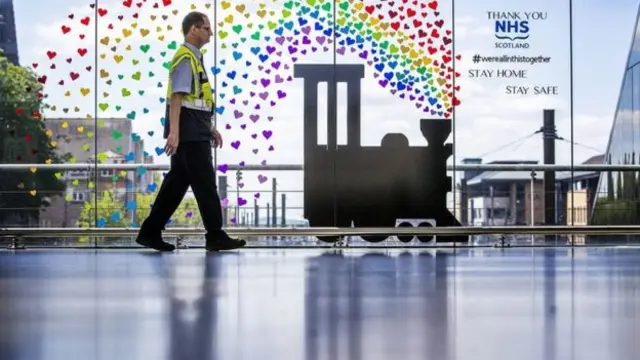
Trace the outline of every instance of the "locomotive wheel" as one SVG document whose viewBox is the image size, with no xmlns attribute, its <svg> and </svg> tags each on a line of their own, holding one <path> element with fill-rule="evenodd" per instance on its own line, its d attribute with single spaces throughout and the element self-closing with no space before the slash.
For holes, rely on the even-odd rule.
<svg viewBox="0 0 640 360">
<path fill-rule="evenodd" d="M 323 242 L 328 243 L 333 243 L 337 242 L 340 238 L 339 236 L 318 236 L 316 237 L 319 241 Z"/>
<path fill-rule="evenodd" d="M 363 240 L 370 243 L 379 243 L 384 241 L 388 239 L 391 235 L 387 234 L 378 234 L 376 235 L 364 235 L 360 236 L 362 240 Z M 356 226 L 361 227 L 373 227 L 377 225 L 357 223 L 356 222 Z"/>
<path fill-rule="evenodd" d="M 413 235 L 399 235 L 401 236 L 397 236 L 398 240 L 404 243 L 408 243 L 412 241 L 414 237 Z M 407 222 L 403 222 L 399 224 L 398 227 L 402 227 L 404 228 L 409 227 L 413 227 L 413 225 L 411 223 Z"/>
<path fill-rule="evenodd" d="M 432 241 L 434 238 L 434 236 L 432 235 L 422 235 L 424 236 L 419 236 L 417 237 L 420 242 L 424 242 L 423 243 Z M 431 223 L 427 222 L 422 222 L 418 224 L 418 227 L 433 227 Z"/>
<path fill-rule="evenodd" d="M 389 237 L 390 236 L 370 235 L 362 235 L 361 237 L 364 241 L 372 243 L 377 243 L 382 242 L 388 239 Z"/>
<path fill-rule="evenodd" d="M 325 217 L 321 217 L 314 221 L 309 221 L 310 227 L 331 227 L 335 226 L 332 220 Z M 314 236 L 317 240 L 326 243 L 335 243 L 340 240 L 340 236 L 334 235 L 329 236 Z"/>
</svg>

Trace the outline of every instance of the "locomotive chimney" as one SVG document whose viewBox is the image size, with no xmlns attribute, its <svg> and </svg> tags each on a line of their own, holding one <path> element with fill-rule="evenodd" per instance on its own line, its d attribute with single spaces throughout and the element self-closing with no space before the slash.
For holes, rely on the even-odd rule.
<svg viewBox="0 0 640 360">
<path fill-rule="evenodd" d="M 318 96 L 317 88 L 319 82 L 328 82 L 328 90 L 327 108 L 328 112 L 327 135 L 327 146 L 329 151 L 335 151 L 337 147 L 337 83 L 347 83 L 347 145 L 351 147 L 360 147 L 361 143 L 361 80 L 364 76 L 364 65 L 360 64 L 294 64 L 294 78 L 304 78 L 304 130 L 305 152 L 308 146 L 317 146 L 318 112 Z"/>
<path fill-rule="evenodd" d="M 364 67 L 360 67 L 360 71 L 349 72 L 350 77 L 347 81 L 347 145 L 353 148 L 361 147 L 361 80 L 364 76 Z"/>
</svg>

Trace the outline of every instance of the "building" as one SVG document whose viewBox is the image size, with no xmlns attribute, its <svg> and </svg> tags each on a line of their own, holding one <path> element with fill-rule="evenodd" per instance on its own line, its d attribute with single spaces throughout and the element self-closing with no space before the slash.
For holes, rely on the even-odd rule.
<svg viewBox="0 0 640 360">
<path fill-rule="evenodd" d="M 571 172 L 560 172 L 556 173 L 556 179 L 558 194 L 558 208 L 564 210 L 560 217 L 560 223 L 570 225 L 587 225 L 591 224 L 591 220 L 592 212 L 597 193 L 598 181 L 600 177 L 599 172 L 591 171 L 574 171 L 572 175 Z M 585 165 L 590 164 L 595 165 L 604 163 L 604 155 L 601 154 L 590 158 L 581 164 Z M 573 174 L 573 182 L 571 180 Z"/>
<path fill-rule="evenodd" d="M 640 38 L 637 33 L 640 29 L 640 25 L 637 18 L 624 74 L 621 83 L 621 89 L 605 155 L 606 163 L 614 165 L 627 164 L 640 164 Z M 593 224 L 611 225 L 640 224 L 640 173 L 632 171 L 624 172 L 604 172 L 600 174 L 598 187 L 591 216 Z"/>
<path fill-rule="evenodd" d="M 546 224 L 545 217 L 544 172 L 518 171 L 465 171 L 456 187 L 456 216 L 464 226 L 525 226 Z M 596 194 L 599 172 L 557 172 L 555 186 L 555 225 L 586 225 L 590 223 L 589 219 Z M 501 236 L 473 236 L 472 241 L 477 244 L 497 241 Z M 529 241 L 544 241 L 544 237 L 515 236 L 508 242 Z M 488 164 L 537 164 L 537 161 L 493 161 Z M 583 164 L 601 164 L 605 155 L 598 155 L 587 160 Z M 585 236 L 574 236 L 565 239 L 579 245 L 585 242 Z M 483 159 L 462 159 L 464 164 L 481 164 Z"/>
<path fill-rule="evenodd" d="M 461 178 L 460 195 L 461 209 L 460 218 L 462 223 L 471 226 L 493 226 L 538 224 L 544 222 L 544 203 L 542 173 L 536 173 L 533 180 L 529 171 L 465 171 Z M 537 161 L 493 161 L 488 164 L 536 164 Z M 463 164 L 480 164 L 483 159 L 462 159 Z M 533 212 L 530 204 L 533 195 Z"/>
<path fill-rule="evenodd" d="M 457 196 L 460 210 L 457 215 L 464 225 L 474 226 L 539 225 L 545 223 L 544 172 L 516 171 L 465 171 L 457 188 Z M 555 196 L 556 194 L 555 224 L 587 225 L 596 196 L 599 172 L 557 172 L 556 177 Z M 538 161 L 493 161 L 488 164 L 537 164 Z M 603 164 L 604 155 L 596 155 L 581 164 Z M 481 164 L 483 159 L 462 159 L 463 164 Z"/>
<path fill-rule="evenodd" d="M 101 164 L 141 163 L 153 163 L 153 157 L 144 151 L 144 140 L 132 132 L 132 124 L 130 120 L 122 118 L 108 119 L 100 119 L 101 123 L 96 132 L 93 119 L 61 119 L 47 118 L 45 124 L 52 133 L 52 140 L 57 141 L 57 148 L 60 154 L 71 154 L 75 163 L 92 163 L 96 161 L 96 153 Z M 75 227 L 86 201 L 93 201 L 93 193 L 97 190 L 100 198 L 105 191 L 109 191 L 124 202 L 134 201 L 136 192 L 146 191 L 153 182 L 153 171 L 136 171 L 102 170 L 95 174 L 91 171 L 81 170 L 72 170 L 63 172 L 62 177 L 67 184 L 66 196 L 53 198 L 49 207 L 40 210 L 40 225 L 46 227 Z M 135 210 L 130 210 L 128 215 L 132 223 L 136 223 Z"/>
<path fill-rule="evenodd" d="M 4 54 L 14 65 L 19 65 L 19 59 L 14 12 L 13 4 L 13 0 L 0 0 L 0 49 L 4 50 Z"/>
</svg>

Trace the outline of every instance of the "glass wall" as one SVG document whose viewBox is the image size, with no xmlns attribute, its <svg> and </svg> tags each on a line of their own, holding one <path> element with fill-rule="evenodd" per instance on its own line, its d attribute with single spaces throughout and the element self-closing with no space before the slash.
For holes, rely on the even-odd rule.
<svg viewBox="0 0 640 360">
<path fill-rule="evenodd" d="M 640 148 L 640 86 L 640 41 L 635 30 L 625 70 L 608 146 L 604 159 L 605 163 L 617 165 L 639 164 Z M 637 171 L 613 171 L 603 173 L 600 177 L 599 189 L 594 205 L 594 223 L 601 224 L 638 224 L 640 220 L 640 207 L 638 206 L 640 197 L 640 181 Z"/>
<path fill-rule="evenodd" d="M 627 223 L 636 221 L 637 176 L 632 173 L 557 172 L 552 193 L 543 186 L 543 173 L 500 171 L 457 171 L 455 166 L 465 163 L 537 163 L 576 164 L 602 161 L 619 164 L 639 162 L 634 139 L 639 78 L 635 40 L 627 62 L 630 36 L 636 24 L 636 4 L 627 1 L 618 8 L 602 8 L 587 1 L 550 1 L 478 1 L 242 0 L 238 1 L 144 0 L 105 1 L 69 0 L 53 3 L 2 0 L 1 4 L 0 39 L 8 39 L 15 22 L 19 67 L 2 58 L 0 114 L 2 122 L 0 163 L 23 166 L 0 171 L 0 227 L 138 227 L 150 211 L 171 159 L 164 153 L 168 72 L 173 55 L 184 41 L 181 29 L 183 17 L 193 10 L 208 15 L 214 39 L 202 48 L 204 68 L 215 89 L 216 106 L 212 118 L 225 143 L 213 155 L 226 226 L 365 226 L 369 227 L 558 224 L 596 221 Z M 169 227 L 202 227 L 195 198 L 190 190 L 170 221 Z M 610 56 L 597 60 L 588 40 L 601 36 L 588 24 L 605 13 L 610 15 L 604 21 L 615 33 L 608 45 Z M 555 153 L 544 160 L 544 110 L 548 115 Z M 39 168 L 35 165 L 60 163 L 78 166 L 70 170 Z M 392 241 L 423 243 L 433 239 L 408 237 Z M 595 61 L 607 74 L 595 78 L 592 68 Z M 103 170 L 95 164 L 125 164 Z M 147 169 L 143 164 L 165 166 L 160 170 Z M 375 243 L 385 237 L 364 238 Z M 80 239 L 81 243 L 93 244 L 93 239 Z M 14 48 L 0 41 L 6 51 Z M 119 239 L 99 239 L 113 243 Z"/>
</svg>

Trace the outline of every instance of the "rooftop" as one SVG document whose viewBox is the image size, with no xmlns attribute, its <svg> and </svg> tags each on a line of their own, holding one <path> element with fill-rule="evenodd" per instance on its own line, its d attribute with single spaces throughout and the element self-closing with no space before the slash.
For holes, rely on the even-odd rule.
<svg viewBox="0 0 640 360">
<path fill-rule="evenodd" d="M 467 180 L 467 185 L 474 185 L 482 183 L 484 181 L 503 181 L 507 182 L 530 181 L 531 179 L 531 171 L 483 171 Z M 538 161 L 530 160 L 498 160 L 489 162 L 486 164 L 538 164 Z M 593 171 L 574 171 L 573 174 L 574 179 L 597 176 L 597 172 Z M 604 159 L 604 155 L 597 155 L 588 159 L 580 164 L 602 164 Z M 556 172 L 556 180 L 566 180 L 571 178 L 572 174 L 570 171 L 563 171 L 561 172 Z M 534 171 L 537 180 L 543 180 L 543 171 Z"/>
</svg>

